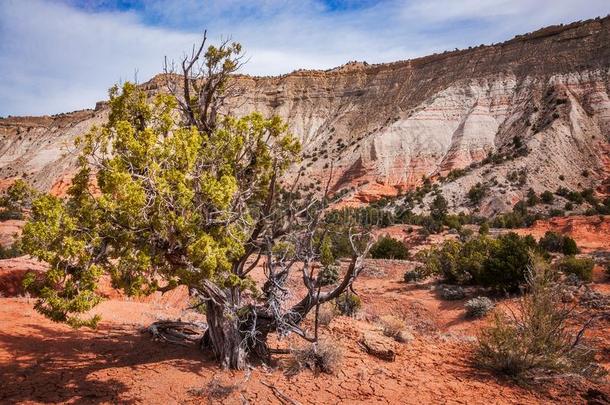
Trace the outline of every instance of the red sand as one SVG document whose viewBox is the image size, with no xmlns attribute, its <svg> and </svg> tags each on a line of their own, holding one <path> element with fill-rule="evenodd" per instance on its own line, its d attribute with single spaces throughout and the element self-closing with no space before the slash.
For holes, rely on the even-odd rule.
<svg viewBox="0 0 610 405">
<path fill-rule="evenodd" d="M 387 261 L 370 261 L 365 275 L 356 282 L 355 288 L 365 304 L 359 320 L 337 316 L 322 333 L 343 348 L 343 361 L 336 375 L 315 375 L 307 370 L 289 379 L 277 365 L 271 368 L 257 367 L 249 373 L 221 371 L 210 358 L 196 349 L 153 342 L 147 334 L 140 333 L 140 328 L 159 318 L 197 317 L 174 298 L 158 297 L 141 302 L 127 301 L 118 293 L 95 309 L 105 318 L 98 330 L 74 330 L 46 319 L 32 309 L 33 299 L 13 297 L 0 299 L 0 373 L 3 377 L 0 403 L 200 403 L 208 399 L 212 403 L 242 404 L 246 401 L 257 404 L 280 403 L 282 395 L 304 404 L 317 403 L 365 404 L 388 403 L 458 403 L 479 404 L 502 403 L 585 403 L 587 397 L 608 390 L 608 385 L 596 386 L 578 379 L 561 379 L 533 388 L 520 387 L 511 381 L 476 368 L 470 362 L 474 336 L 484 321 L 470 321 L 463 318 L 462 302 L 441 302 L 427 285 L 416 289 L 399 281 L 409 264 Z M 402 315 L 414 330 L 415 340 L 406 344 L 392 343 L 397 355 L 395 362 L 386 362 L 365 354 L 356 342 L 365 331 L 382 335 L 374 319 L 383 314 Z M 609 324 L 594 325 L 593 335 L 605 335 Z M 11 269 L 7 265 L 0 261 L 0 269 Z M 35 266 L 27 260 L 24 265 Z"/>
</svg>

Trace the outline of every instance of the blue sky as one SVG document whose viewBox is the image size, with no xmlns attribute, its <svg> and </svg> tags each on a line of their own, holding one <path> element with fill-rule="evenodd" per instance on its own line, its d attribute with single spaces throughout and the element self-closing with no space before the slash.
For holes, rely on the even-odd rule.
<svg viewBox="0 0 610 405">
<path fill-rule="evenodd" d="M 104 99 L 108 88 L 117 81 L 133 80 L 135 71 L 142 82 L 161 71 L 164 56 L 177 59 L 196 42 L 205 28 L 213 42 L 230 36 L 244 45 L 249 61 L 243 73 L 262 75 L 277 75 L 301 68 L 330 68 L 355 60 L 377 63 L 406 59 L 446 50 L 499 42 L 546 25 L 570 22 L 610 14 L 609 0 L 378 0 L 80 0 L 0 0 L 0 115 L 42 115 L 93 107 L 96 101 Z"/>
</svg>

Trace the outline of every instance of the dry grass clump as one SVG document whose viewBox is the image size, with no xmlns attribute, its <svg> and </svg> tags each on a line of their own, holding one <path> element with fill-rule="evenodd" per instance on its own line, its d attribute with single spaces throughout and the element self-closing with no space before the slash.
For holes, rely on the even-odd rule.
<svg viewBox="0 0 610 405">
<path fill-rule="evenodd" d="M 414 339 L 405 321 L 395 316 L 391 315 L 384 315 L 379 318 L 379 322 L 382 327 L 383 333 L 384 335 L 392 338 L 399 342 L 404 343 Z"/>
<path fill-rule="evenodd" d="M 220 401 L 226 399 L 234 393 L 240 391 L 242 384 L 246 382 L 249 379 L 250 373 L 248 372 L 242 381 L 237 383 L 223 383 L 218 381 L 216 377 L 209 382 L 204 388 L 192 388 L 188 390 L 188 393 L 194 396 L 205 397 L 211 400 Z"/>
<path fill-rule="evenodd" d="M 454 300 L 460 300 L 464 299 L 466 295 L 464 290 L 462 287 L 453 285 L 447 285 L 441 287 L 440 291 L 440 295 L 443 300 L 453 301 Z"/>
<path fill-rule="evenodd" d="M 319 309 L 318 316 L 318 324 L 322 326 L 328 326 L 336 314 L 334 306 L 330 303 L 326 303 L 321 305 Z"/>
<path fill-rule="evenodd" d="M 301 347 L 295 348 L 291 350 L 291 357 L 287 365 L 287 374 L 292 375 L 296 374 L 306 368 L 311 369 L 315 374 L 320 372 L 330 374 L 335 373 L 342 359 L 343 355 L 342 349 L 334 342 L 327 340 L 320 340 L 320 341 Z"/>
<path fill-rule="evenodd" d="M 491 326 L 483 330 L 479 338 L 476 359 L 479 365 L 510 375 L 520 377 L 530 372 L 541 371 L 567 372 L 576 373 L 589 377 L 597 377 L 600 369 L 594 362 L 594 351 L 580 342 L 586 326 L 576 333 L 570 333 L 566 324 L 571 319 L 572 309 L 562 302 L 560 285 L 557 281 L 556 275 L 542 259 L 532 257 L 532 262 L 527 275 L 527 292 L 519 301 L 517 310 L 509 315 L 503 312 L 496 312 Z"/>
</svg>

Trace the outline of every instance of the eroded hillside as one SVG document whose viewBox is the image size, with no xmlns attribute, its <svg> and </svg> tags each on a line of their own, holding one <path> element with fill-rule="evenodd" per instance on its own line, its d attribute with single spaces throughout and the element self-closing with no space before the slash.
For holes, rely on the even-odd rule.
<svg viewBox="0 0 610 405">
<path fill-rule="evenodd" d="M 457 168 L 465 168 L 484 159 L 491 153 L 501 157 L 491 163 L 472 167 L 456 180 L 443 183 L 441 187 L 453 208 L 464 209 L 466 191 L 477 182 L 488 183 L 494 191 L 479 203 L 482 212 L 488 214 L 508 210 L 530 187 L 539 192 L 563 186 L 573 189 L 594 188 L 601 194 L 607 193 L 610 164 L 608 141 L 610 134 L 610 17 L 564 26 L 550 27 L 502 43 L 382 65 L 351 63 L 329 71 L 299 71 L 279 77 L 237 77 L 238 85 L 244 89 L 243 95 L 234 102 L 233 112 L 241 114 L 257 110 L 267 115 L 278 114 L 288 121 L 292 131 L 303 140 L 305 177 L 313 189 L 322 185 L 333 170 L 332 189 L 344 195 L 345 204 L 357 204 L 396 194 L 421 182 L 422 177 L 437 177 Z M 107 107 L 101 102 L 96 109 L 48 117 L 7 118 L 0 121 L 0 177 L 5 183 L 22 176 L 39 188 L 61 193 L 65 189 L 74 166 L 76 151 L 70 146 L 74 138 L 105 119 Z M 527 170 L 526 182 L 515 186 L 506 178 L 519 169 Z M 142 85 L 150 91 L 163 91 L 163 80 L 159 76 Z"/>
</svg>

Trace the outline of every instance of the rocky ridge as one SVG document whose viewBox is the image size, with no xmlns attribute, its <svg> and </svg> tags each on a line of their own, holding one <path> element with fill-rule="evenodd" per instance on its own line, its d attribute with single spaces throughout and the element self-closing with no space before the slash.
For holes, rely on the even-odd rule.
<svg viewBox="0 0 610 405">
<path fill-rule="evenodd" d="M 332 191 L 342 193 L 344 204 L 359 204 L 394 195 L 419 184 L 423 177 L 438 177 L 481 161 L 491 153 L 512 157 L 470 169 L 457 180 L 442 183 L 441 188 L 454 210 L 468 210 L 465 194 L 476 182 L 487 183 L 492 191 L 480 204 L 481 212 L 488 214 L 508 210 L 530 187 L 539 192 L 563 186 L 573 189 L 593 187 L 601 194 L 608 193 L 610 120 L 610 17 L 560 26 L 549 27 L 502 43 L 387 64 L 352 63 L 326 71 L 298 71 L 278 77 L 236 76 L 237 83 L 245 91 L 232 107 L 232 113 L 241 114 L 257 110 L 267 115 L 278 114 L 288 121 L 292 131 L 303 141 L 305 179 L 311 190 L 322 186 L 332 173 Z M 0 180 L 7 184 L 16 177 L 24 177 L 39 188 L 61 193 L 67 184 L 75 162 L 75 151 L 69 147 L 75 137 L 106 118 L 108 106 L 99 102 L 95 109 L 47 117 L 11 117 L 0 120 Z M 523 168 L 527 173 L 526 183 L 515 186 L 507 179 L 510 173 Z M 141 86 L 150 91 L 162 91 L 163 78 L 159 75 Z"/>
</svg>

